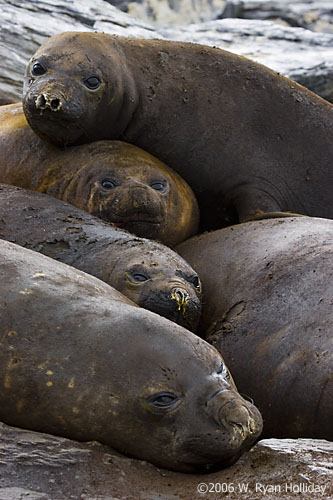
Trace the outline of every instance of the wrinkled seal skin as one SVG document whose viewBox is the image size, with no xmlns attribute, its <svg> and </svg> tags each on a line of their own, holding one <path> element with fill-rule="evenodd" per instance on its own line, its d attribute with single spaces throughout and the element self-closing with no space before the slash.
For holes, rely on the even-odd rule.
<svg viewBox="0 0 333 500">
<path fill-rule="evenodd" d="M 333 218 L 332 194 L 333 190 L 333 106 L 298 84 L 257 63 L 220 49 L 195 44 L 160 40 L 143 40 L 98 33 L 82 33 L 66 32 L 50 38 L 39 48 L 28 64 L 25 77 L 23 106 L 28 122 L 38 135 L 56 144 L 76 144 L 102 139 L 120 139 L 134 144 L 155 155 L 179 173 L 190 185 L 198 198 L 203 228 L 221 227 L 222 223 L 246 220 L 262 213 L 288 211 L 320 217 Z"/>
<path fill-rule="evenodd" d="M 238 393 L 218 351 L 197 336 L 164 318 L 136 306 L 109 286 L 95 278 L 64 264 L 3 240 L 0 245 L 0 381 L 0 419 L 7 424 L 85 441 L 96 440 L 129 455 L 150 461 L 158 466 L 188 472 L 231 465 L 259 436 L 262 423 L 259 411 Z"/>
<path fill-rule="evenodd" d="M 305 217 L 251 222 L 198 236 L 181 244 L 178 248 L 181 255 L 196 268 L 202 280 L 204 305 L 200 332 L 221 352 L 233 375 L 240 392 L 253 398 L 262 413 L 264 421 L 263 437 L 291 438 L 306 437 L 333 439 L 332 325 L 333 319 L 333 220 Z"/>
<path fill-rule="evenodd" d="M 11 186 L 0 184 L 0 238 L 39 252 L 84 271 L 101 279 L 121 292 L 139 305 L 166 317 L 195 332 L 200 317 L 201 307 L 201 284 L 197 274 L 177 253 L 165 246 L 156 242 L 134 236 L 128 232 L 112 226 L 70 205 L 43 194 Z"/>
<path fill-rule="evenodd" d="M 11 184 L 45 193 L 72 204 L 106 221 L 111 222 L 139 236 L 157 240 L 167 245 L 172 246 L 196 234 L 198 230 L 199 220 L 199 211 L 196 199 L 190 187 L 181 177 L 156 158 L 137 147 L 120 141 L 99 141 L 95 143 L 71 148 L 59 149 L 40 139 L 31 129 L 26 120 L 20 102 L 11 105 L 0 107 L 0 155 L 2 159 L 0 167 L 0 182 Z"/>
</svg>

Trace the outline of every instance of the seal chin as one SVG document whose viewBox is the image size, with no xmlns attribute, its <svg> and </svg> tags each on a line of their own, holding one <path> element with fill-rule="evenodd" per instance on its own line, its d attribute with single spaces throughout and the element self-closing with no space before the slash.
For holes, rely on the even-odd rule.
<svg viewBox="0 0 333 500">
<path fill-rule="evenodd" d="M 127 219 L 112 221 L 113 224 L 122 229 L 124 229 L 140 237 L 157 240 L 161 240 L 161 232 L 163 221 L 161 220 L 140 220 L 134 219 L 134 220 L 127 218 Z"/>
<path fill-rule="evenodd" d="M 243 453 L 243 450 L 238 453 L 234 453 L 229 457 L 224 458 L 226 459 L 215 461 L 210 462 L 212 463 L 195 463 L 187 462 L 189 463 L 183 462 L 177 464 L 177 470 L 187 473 L 204 474 L 217 472 L 221 470 L 229 467 L 236 463 Z"/>
</svg>

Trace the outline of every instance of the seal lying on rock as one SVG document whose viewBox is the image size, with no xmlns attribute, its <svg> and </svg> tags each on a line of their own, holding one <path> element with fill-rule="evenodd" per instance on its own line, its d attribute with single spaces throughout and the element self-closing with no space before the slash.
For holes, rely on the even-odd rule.
<svg viewBox="0 0 333 500">
<path fill-rule="evenodd" d="M 122 452 L 151 462 L 159 466 L 182 471 L 207 470 L 232 464 L 260 435 L 262 422 L 259 411 L 238 393 L 218 351 L 194 334 L 160 316 L 136 306 L 108 285 L 93 277 L 47 257 L 3 240 L 0 244 L 0 403 L 0 419 L 7 424 L 85 441 L 95 440 L 109 445 Z"/>
<path fill-rule="evenodd" d="M 221 219 L 243 221 L 262 213 L 289 211 L 321 217 L 333 218 L 332 192 L 333 186 L 333 106 L 298 84 L 253 61 L 220 49 L 189 43 L 158 40 L 144 40 L 90 32 L 65 32 L 50 38 L 39 48 L 28 64 L 25 77 L 23 107 L 29 123 L 36 133 L 55 144 L 76 144 L 102 139 L 119 139 L 135 144 L 155 155 L 184 177 L 197 195 L 204 228 L 221 226 Z"/>
<path fill-rule="evenodd" d="M 2 160 L 0 167 L 0 181 L 45 193 L 70 203 L 90 213 L 140 236 L 158 240 L 171 247 L 197 233 L 199 221 L 199 212 L 196 198 L 187 183 L 177 174 L 156 158 L 135 146 L 118 141 L 99 141 L 93 144 L 61 150 L 40 139 L 31 129 L 27 123 L 20 102 L 11 105 L 0 107 L 0 156 Z"/>
<path fill-rule="evenodd" d="M 178 254 L 162 244 L 134 236 L 126 231 L 114 227 L 70 205 L 43 194 L 11 186 L 0 184 L 0 237 L 49 256 L 73 266 L 99 278 L 114 287 L 142 307 L 149 309 L 170 319 L 193 331 L 196 329 L 200 317 L 201 307 L 200 301 L 201 293 L 201 284 L 197 274 Z"/>
<path fill-rule="evenodd" d="M 333 439 L 333 391 L 332 368 L 333 282 L 333 220 L 305 217 L 251 222 L 204 234 L 181 244 L 178 248 L 180 253 L 198 272 L 202 280 L 204 305 L 200 332 L 205 333 L 208 340 L 222 352 L 240 391 L 254 398 L 263 415 L 264 423 L 263 437 L 295 438 L 306 437 Z"/>
</svg>

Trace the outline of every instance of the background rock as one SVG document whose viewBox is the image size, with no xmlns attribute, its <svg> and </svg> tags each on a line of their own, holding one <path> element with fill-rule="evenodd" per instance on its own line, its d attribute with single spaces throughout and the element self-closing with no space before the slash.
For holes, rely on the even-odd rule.
<svg viewBox="0 0 333 500">
<path fill-rule="evenodd" d="M 225 18 L 237 18 L 261 20 L 273 20 L 294 27 L 301 27 L 317 31 L 333 32 L 333 4 L 331 0 L 297 0 L 292 2 L 286 0 L 167 0 L 131 0 L 105 0 L 126 13 L 139 17 L 157 26 L 168 24 L 185 24 L 196 23 Z"/>
<path fill-rule="evenodd" d="M 206 475 L 183 474 L 160 469 L 146 462 L 125 457 L 108 447 L 95 443 L 80 443 L 62 438 L 15 428 L 0 424 L 0 500 L 167 500 L 220 500 L 225 497 L 229 500 L 256 499 L 274 500 L 282 498 L 322 499 L 332 498 L 333 492 L 333 444 L 323 440 L 300 439 L 296 440 L 262 440 L 233 466 L 222 471 Z M 198 486 L 201 482 L 202 491 L 209 487 L 213 492 L 199 493 Z"/>
<path fill-rule="evenodd" d="M 18 0 L 0 0 L 0 102 L 13 102 L 21 99 L 23 76 L 26 63 L 39 46 L 47 37 L 63 31 L 101 31 L 127 36 L 147 38 L 162 38 L 172 40 L 182 40 L 217 46 L 248 57 L 260 62 L 306 86 L 323 97 L 333 102 L 333 33 L 317 33 L 301 28 L 291 28 L 269 21 L 258 21 L 242 19 L 224 19 L 185 26 L 167 26 L 156 28 L 144 21 L 126 14 L 103 0 L 32 0 L 25 2 Z"/>
<path fill-rule="evenodd" d="M 236 1 L 238 8 L 233 17 L 238 17 L 246 19 L 267 20 L 272 20 L 283 23 L 289 26 L 296 27 L 301 27 L 315 31 L 329 32 L 333 33 L 333 4 L 331 0 L 298 0 L 291 2 L 288 0 L 244 0 L 240 2 L 237 0 L 231 0 L 231 2 Z"/>
</svg>

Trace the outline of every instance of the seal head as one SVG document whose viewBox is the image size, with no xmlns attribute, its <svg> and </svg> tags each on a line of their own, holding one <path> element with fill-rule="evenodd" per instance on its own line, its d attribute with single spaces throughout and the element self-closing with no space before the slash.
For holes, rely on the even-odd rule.
<svg viewBox="0 0 333 500">
<path fill-rule="evenodd" d="M 173 246 L 196 234 L 198 230 L 199 220 L 199 210 L 196 199 L 189 185 L 175 172 L 150 154 L 135 146 L 119 141 L 99 141 L 94 143 L 70 148 L 69 156 L 73 156 L 73 165 L 79 165 L 81 160 L 82 167 L 73 168 L 73 174 L 70 179 L 61 178 L 55 173 L 62 168 L 57 163 L 65 161 L 65 154 L 49 168 L 37 189 L 42 192 L 57 197 L 108 222 L 139 236 L 160 241 L 169 246 Z"/>
<path fill-rule="evenodd" d="M 109 269 L 115 288 L 140 306 L 157 313 L 175 322 L 191 331 L 196 331 L 201 316 L 201 298 L 202 292 L 200 279 L 197 273 L 171 249 L 167 249 L 161 245 L 150 241 L 132 238 L 132 240 L 119 242 L 119 245 L 115 245 Z M 105 251 L 106 259 L 94 265 L 96 276 L 108 267 L 108 259 Z M 84 257 L 84 265 L 88 266 L 88 260 Z M 126 244 L 126 248 L 123 253 L 121 249 Z M 92 259 L 94 255 L 90 254 L 88 258 Z"/>
<path fill-rule="evenodd" d="M 136 397 L 131 388 L 125 397 L 126 405 L 134 404 L 140 420 L 141 433 L 128 421 L 129 436 L 133 438 L 132 448 L 139 447 L 147 459 L 162 467 L 185 472 L 209 472 L 230 466 L 257 440 L 262 430 L 262 420 L 259 411 L 238 393 L 231 376 L 223 360 L 209 344 L 182 337 L 183 342 L 176 347 L 171 345 L 161 357 L 157 354 L 159 342 L 153 342 L 152 351 L 156 352 L 159 369 L 153 371 L 148 384 L 140 380 L 142 369 L 138 368 L 139 383 L 143 390 Z M 172 361 L 165 362 L 165 354 L 171 355 Z M 148 444 L 145 435 L 151 436 Z M 190 352 L 195 352 L 194 358 Z M 176 354 L 174 347 L 179 350 Z"/>
<path fill-rule="evenodd" d="M 100 139 L 119 138 L 126 127 L 128 122 L 128 116 L 132 115 L 136 107 L 137 97 L 134 81 L 126 67 L 125 58 L 121 57 L 121 52 L 111 61 L 103 42 L 91 32 L 89 47 L 82 47 L 85 57 L 82 61 L 81 52 L 73 51 L 73 44 L 80 43 L 80 34 L 73 32 L 67 44 L 63 44 L 61 36 L 56 35 L 52 41 L 51 46 L 39 49 L 29 62 L 25 73 L 24 92 L 24 110 L 29 124 L 38 122 L 37 129 L 40 129 L 39 123 L 43 123 L 44 132 L 37 134 L 46 140 L 50 135 L 56 137 L 54 142 L 60 145 L 84 143 Z M 109 127 L 105 128 L 105 123 L 111 110 L 114 122 L 111 126 L 111 135 Z M 110 79 L 109 64 L 112 64 L 113 75 Z M 59 120 L 62 125 L 59 130 Z M 36 131 L 36 126 L 31 127 Z"/>
</svg>

